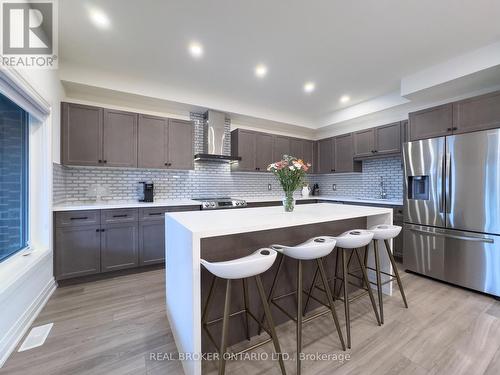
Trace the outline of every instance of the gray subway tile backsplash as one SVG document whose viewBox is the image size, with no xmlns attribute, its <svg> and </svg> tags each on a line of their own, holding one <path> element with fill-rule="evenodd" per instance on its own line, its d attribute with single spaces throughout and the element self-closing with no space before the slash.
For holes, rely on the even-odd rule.
<svg viewBox="0 0 500 375">
<path fill-rule="evenodd" d="M 272 174 L 259 172 L 231 172 L 230 165 L 204 162 L 195 162 L 194 170 L 184 171 L 90 167 L 70 167 L 54 164 L 53 179 L 53 204 L 87 201 L 91 199 L 85 194 L 90 184 L 98 184 L 107 185 L 111 195 L 105 198 L 112 200 L 138 200 L 138 181 L 153 181 L 155 185 L 155 199 L 182 199 L 206 196 L 210 197 L 223 196 L 257 197 L 274 195 L 282 196 L 281 188 Z M 322 195 L 350 197 L 380 198 L 380 177 L 383 177 L 388 199 L 402 199 L 403 172 L 401 165 L 401 157 L 396 157 L 363 161 L 363 173 L 342 175 L 311 175 L 307 177 L 310 184 L 318 183 Z M 204 122 L 202 114 L 191 113 L 191 118 L 195 123 L 195 152 L 203 152 L 203 130 Z M 230 154 L 230 137 L 226 136 L 225 153 Z M 226 127 L 229 136 L 230 122 L 226 121 Z M 332 191 L 332 184 L 336 184 L 338 191 Z M 268 191 L 268 184 L 272 185 L 272 190 Z"/>
</svg>

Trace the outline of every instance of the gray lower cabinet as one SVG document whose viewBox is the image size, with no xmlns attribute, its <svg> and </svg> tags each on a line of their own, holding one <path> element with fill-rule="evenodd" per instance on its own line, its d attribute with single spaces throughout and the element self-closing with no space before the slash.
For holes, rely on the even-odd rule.
<svg viewBox="0 0 500 375">
<path fill-rule="evenodd" d="M 68 226 L 60 227 L 55 229 L 55 243 L 54 272 L 57 280 L 89 275 L 99 273 L 101 269 L 100 250 L 100 239 L 101 237 L 99 225 L 77 225 L 73 226 Z"/>
<path fill-rule="evenodd" d="M 151 264 L 163 263 L 165 258 L 165 228 L 164 219 L 141 222 L 139 224 L 139 263 L 141 266 Z"/>
<path fill-rule="evenodd" d="M 105 272 L 129 268 L 137 267 L 139 263 L 138 244 L 138 222 L 126 223 L 106 224 L 101 227 L 101 271 Z"/>
</svg>

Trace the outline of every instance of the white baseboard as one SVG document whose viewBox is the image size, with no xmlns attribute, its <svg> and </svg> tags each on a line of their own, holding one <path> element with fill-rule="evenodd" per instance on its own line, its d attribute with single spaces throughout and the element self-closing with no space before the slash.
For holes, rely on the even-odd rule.
<svg viewBox="0 0 500 375">
<path fill-rule="evenodd" d="M 19 318 L 5 336 L 0 339 L 0 369 L 4 364 L 10 355 L 15 349 L 18 344 L 30 327 L 55 290 L 57 286 L 54 278 L 51 278 L 47 284 L 43 288 L 37 297 Z"/>
</svg>

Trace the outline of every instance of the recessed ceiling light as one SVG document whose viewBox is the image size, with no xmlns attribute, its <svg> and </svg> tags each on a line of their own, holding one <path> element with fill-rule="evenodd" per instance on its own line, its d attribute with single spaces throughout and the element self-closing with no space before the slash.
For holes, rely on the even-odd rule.
<svg viewBox="0 0 500 375">
<path fill-rule="evenodd" d="M 310 93 L 314 91 L 315 89 L 315 83 L 313 82 L 306 82 L 304 85 L 304 90 L 306 93 Z"/>
<path fill-rule="evenodd" d="M 340 97 L 340 102 L 342 103 L 346 103 L 350 101 L 350 96 L 346 95 L 344 95 Z"/>
<path fill-rule="evenodd" d="M 263 64 L 258 64 L 255 68 L 255 75 L 260 78 L 266 76 L 268 70 L 266 66 Z"/>
<path fill-rule="evenodd" d="M 89 15 L 92 22 L 98 27 L 103 29 L 107 29 L 110 27 L 111 23 L 109 17 L 101 10 L 97 8 L 90 8 L 89 11 Z"/>
<path fill-rule="evenodd" d="M 202 56 L 203 54 L 203 48 L 201 44 L 197 42 L 191 42 L 189 45 L 189 51 L 192 56 L 196 58 L 198 58 Z"/>
</svg>

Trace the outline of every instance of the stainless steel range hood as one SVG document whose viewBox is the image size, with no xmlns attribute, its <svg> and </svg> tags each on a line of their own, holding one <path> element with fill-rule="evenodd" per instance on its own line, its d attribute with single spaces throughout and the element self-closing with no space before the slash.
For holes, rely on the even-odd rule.
<svg viewBox="0 0 500 375">
<path fill-rule="evenodd" d="M 225 121 L 226 113 L 210 110 L 205 113 L 205 120 L 203 140 L 203 153 L 199 153 L 194 156 L 195 161 L 227 162 L 233 162 L 241 160 L 241 158 L 224 154 L 224 146 L 227 135 L 225 129 Z"/>
</svg>

